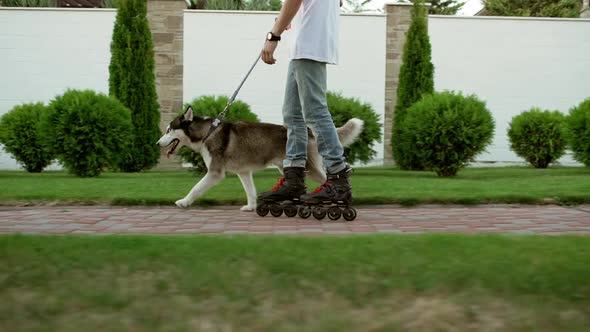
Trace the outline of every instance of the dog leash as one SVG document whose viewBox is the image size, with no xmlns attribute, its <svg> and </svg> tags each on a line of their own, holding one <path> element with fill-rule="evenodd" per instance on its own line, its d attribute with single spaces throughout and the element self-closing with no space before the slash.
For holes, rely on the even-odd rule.
<svg viewBox="0 0 590 332">
<path fill-rule="evenodd" d="M 228 102 L 224 109 L 213 122 L 207 134 L 202 141 L 204 141 L 211 135 L 213 131 L 215 131 L 224 119 L 227 112 L 230 106 L 234 101 L 237 95 L 245 82 L 257 64 L 261 57 L 261 53 L 259 55 L 241 82 L 238 87 L 228 101 Z"/>
</svg>

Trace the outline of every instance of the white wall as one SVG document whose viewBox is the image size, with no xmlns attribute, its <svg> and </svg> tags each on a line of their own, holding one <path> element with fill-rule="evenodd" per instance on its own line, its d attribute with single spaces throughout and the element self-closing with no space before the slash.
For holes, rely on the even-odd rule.
<svg viewBox="0 0 590 332">
<path fill-rule="evenodd" d="M 435 85 L 437 90 L 457 90 L 476 94 L 486 101 L 496 120 L 495 144 L 479 160 L 504 161 L 520 161 L 508 148 L 506 130 L 511 117 L 534 106 L 565 112 L 590 96 L 588 85 L 590 78 L 590 20 L 444 17 L 430 16 L 429 25 L 435 69 Z M 114 10 L 22 9 L 0 8 L 0 116 L 19 103 L 40 101 L 47 102 L 68 88 L 86 89 L 108 93 L 108 67 L 110 59 L 110 42 L 115 14 Z M 206 94 L 231 95 L 256 58 L 263 44 L 264 35 L 272 25 L 277 13 L 215 12 L 185 11 L 184 101 Z M 385 33 L 385 16 L 343 15 L 341 22 L 341 65 L 328 67 L 329 89 L 371 103 L 383 120 L 384 107 Z M 278 63 L 272 67 L 259 62 L 237 98 L 249 103 L 263 121 L 282 123 L 281 109 L 287 61 L 288 32 L 277 52 Z M 7 153 L 0 151 L 0 169 L 14 169 L 18 166 Z M 378 151 L 377 162 L 382 161 L 383 149 L 380 143 L 374 149 Z M 566 157 L 561 160 L 569 163 L 572 158 Z"/>
<path fill-rule="evenodd" d="M 110 44 L 115 14 L 115 10 L 51 9 L 18 9 L 0 8 L 0 116 L 16 105 L 28 102 L 48 102 L 68 88 L 87 89 L 108 93 L 108 69 L 110 58 Z M 16 169 L 18 164 L 7 153 L 0 151 L 0 169 Z"/>
<path fill-rule="evenodd" d="M 431 16 L 429 20 L 429 30 L 432 46 L 432 57 L 435 68 L 435 90 L 456 90 L 475 94 L 487 102 L 487 106 L 493 113 L 496 123 L 494 143 L 485 154 L 481 155 L 478 159 L 484 161 L 522 161 L 509 148 L 507 130 L 509 123 L 513 117 L 534 106 L 566 113 L 571 108 L 590 96 L 590 20 L 564 19 L 465 17 Z M 573 162 L 572 156 L 565 156 L 560 161 L 565 164 Z"/>
<path fill-rule="evenodd" d="M 237 87 L 259 54 L 266 34 L 272 27 L 277 13 L 264 12 L 249 14 L 243 12 L 195 11 L 186 11 L 184 18 L 184 100 L 188 101 L 203 95 L 231 95 Z M 381 15 L 343 15 L 341 19 L 340 46 L 340 64 L 336 66 L 328 65 L 328 90 L 341 92 L 345 97 L 354 97 L 372 105 L 383 121 L 385 76 L 385 17 Z M 290 35 L 288 30 L 283 36 L 275 55 L 278 64 L 270 66 L 260 61 L 242 88 L 237 98 L 249 104 L 262 121 L 282 124 L 282 106 L 288 61 L 288 48 Z M 378 154 L 373 163 L 383 163 L 383 144 L 375 144 L 374 149 Z"/>
</svg>

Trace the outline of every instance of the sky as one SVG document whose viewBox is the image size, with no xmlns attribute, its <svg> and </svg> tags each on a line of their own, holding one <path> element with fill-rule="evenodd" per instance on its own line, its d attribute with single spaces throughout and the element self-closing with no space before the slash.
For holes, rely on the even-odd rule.
<svg viewBox="0 0 590 332">
<path fill-rule="evenodd" d="M 462 15 L 473 15 L 482 9 L 483 5 L 482 6 L 481 0 L 467 0 L 466 3 L 461 12 Z"/>
<path fill-rule="evenodd" d="M 459 0 L 466 2 L 462 9 L 458 14 L 459 15 L 472 16 L 478 12 L 483 8 L 482 0 Z M 369 4 L 364 7 L 371 10 L 374 9 L 379 9 L 379 10 L 383 9 L 386 0 L 372 0 Z M 425 1 L 428 2 L 428 0 Z"/>
<path fill-rule="evenodd" d="M 462 0 L 466 2 L 466 3 L 462 10 L 459 14 L 462 15 L 473 15 L 479 11 L 483 6 L 481 3 L 481 0 Z M 383 8 L 383 3 L 384 5 L 385 0 L 373 0 L 373 4 L 370 8 Z"/>
</svg>

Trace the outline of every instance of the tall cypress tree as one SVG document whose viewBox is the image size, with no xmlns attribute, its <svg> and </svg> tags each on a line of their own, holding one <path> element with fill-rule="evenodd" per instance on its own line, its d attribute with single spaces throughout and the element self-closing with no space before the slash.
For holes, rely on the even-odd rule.
<svg viewBox="0 0 590 332">
<path fill-rule="evenodd" d="M 403 63 L 400 69 L 399 79 L 399 83 L 397 91 L 397 102 L 394 113 L 392 136 L 392 147 L 393 157 L 396 163 L 400 168 L 408 170 L 422 170 L 425 168 L 413 152 L 414 147 L 405 139 L 404 134 L 403 121 L 408 108 L 420 99 L 423 94 L 434 93 L 434 67 L 431 61 L 431 46 L 428 34 L 427 27 L 426 7 L 422 1 L 416 1 L 412 9 L 412 20 L 406 37 L 406 41 L 404 46 Z"/>
<path fill-rule="evenodd" d="M 112 37 L 109 85 L 109 93 L 120 101 L 131 110 L 134 127 L 133 139 L 127 151 L 122 151 L 126 157 L 121 167 L 123 171 L 134 172 L 148 169 L 156 165 L 159 159 L 160 151 L 155 143 L 160 135 L 159 125 L 160 119 L 160 114 L 155 85 L 153 41 L 147 18 L 147 0 L 119 0 L 117 15 Z"/>
</svg>

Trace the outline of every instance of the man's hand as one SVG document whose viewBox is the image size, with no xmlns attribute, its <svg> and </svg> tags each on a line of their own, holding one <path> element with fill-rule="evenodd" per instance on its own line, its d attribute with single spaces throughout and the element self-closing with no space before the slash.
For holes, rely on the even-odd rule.
<svg viewBox="0 0 590 332">
<path fill-rule="evenodd" d="M 289 27 L 292 20 L 301 6 L 303 0 L 285 0 L 282 7 L 280 12 L 271 31 L 275 36 L 279 36 Z M 267 40 L 264 45 L 261 53 L 262 59 L 265 63 L 270 64 L 275 64 L 276 60 L 274 57 L 274 52 L 277 47 L 278 43 L 277 41 L 269 41 Z"/>
<path fill-rule="evenodd" d="M 264 45 L 262 52 L 262 60 L 267 64 L 274 64 L 276 63 L 276 59 L 274 57 L 274 53 L 276 48 L 278 44 L 278 41 L 269 41 L 267 40 Z"/>
</svg>

